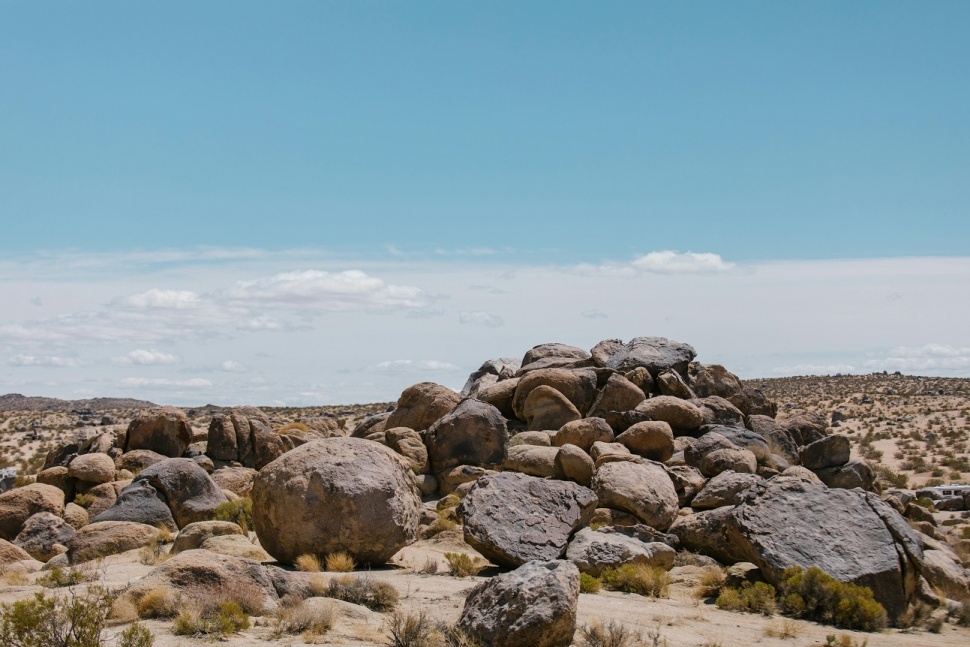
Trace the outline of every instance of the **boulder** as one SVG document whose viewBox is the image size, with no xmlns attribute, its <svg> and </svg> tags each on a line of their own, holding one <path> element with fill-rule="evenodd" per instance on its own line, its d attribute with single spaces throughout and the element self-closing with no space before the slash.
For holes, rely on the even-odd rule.
<svg viewBox="0 0 970 647">
<path fill-rule="evenodd" d="M 579 593 L 579 571 L 571 562 L 555 560 L 551 561 L 531 561 L 510 572 L 499 575 L 475 586 L 469 593 L 457 625 L 464 632 L 475 637 L 482 647 L 568 647 L 572 642 L 575 631 Z"/>
<path fill-rule="evenodd" d="M 643 393 L 649 397 L 652 393 L 656 392 L 656 386 L 654 378 L 647 369 L 642 366 L 631 371 L 623 373 L 624 377 L 636 386 L 640 388 Z"/>
<path fill-rule="evenodd" d="M 572 533 L 587 524 L 597 504 L 596 495 L 589 489 L 572 482 L 543 479 L 514 472 L 502 472 L 479 479 L 459 505 L 457 513 L 464 521 L 464 540 L 492 562 L 505 567 L 515 567 L 534 559 L 545 560 L 562 557 Z"/>
<path fill-rule="evenodd" d="M 672 429 L 668 423 L 661 421 L 649 421 L 635 424 L 616 437 L 616 442 L 623 444 L 633 453 L 648 459 L 660 462 L 669 460 L 674 452 L 674 437 Z"/>
<path fill-rule="evenodd" d="M 95 517 L 109 508 L 114 505 L 121 490 L 131 482 L 129 481 L 114 481 L 114 482 L 98 485 L 90 489 L 85 495 L 91 499 L 91 503 L 87 505 L 87 511 L 90 518 Z"/>
<path fill-rule="evenodd" d="M 711 396 L 706 398 L 694 399 L 690 401 L 693 404 L 700 410 L 704 418 L 704 424 L 711 425 L 721 425 L 742 428 L 744 427 L 744 414 L 727 400 L 716 396 Z"/>
<path fill-rule="evenodd" d="M 610 339 L 606 340 L 602 340 L 593 347 L 590 352 L 592 361 L 595 367 L 605 368 L 607 363 L 611 357 L 624 349 L 626 344 L 620 339 Z"/>
<path fill-rule="evenodd" d="M 359 564 L 383 564 L 400 549 L 415 541 L 421 503 L 409 466 L 404 459 L 386 447 L 357 438 L 338 437 L 310 442 L 287 453 L 261 470 L 255 481 L 252 492 L 254 529 L 264 550 L 281 562 L 291 564 L 302 554 L 323 555 L 340 551 L 350 553 Z"/>
<path fill-rule="evenodd" d="M 13 543 L 25 551 L 33 558 L 45 562 L 58 554 L 66 552 L 68 544 L 76 532 L 74 528 L 59 517 L 47 512 L 41 512 L 32 516 L 26 521 L 22 530 Z"/>
<path fill-rule="evenodd" d="M 59 517 L 63 515 L 64 505 L 64 492 L 60 489 L 51 485 L 39 483 L 34 483 L 0 494 L 0 539 L 14 540 L 22 530 L 25 523 L 31 516 L 40 512 L 49 512 Z"/>
<path fill-rule="evenodd" d="M 460 394 L 461 398 L 475 397 L 484 389 L 495 384 L 500 381 L 513 377 L 521 366 L 520 361 L 510 358 L 500 358 L 485 361 L 479 369 L 470 374 Z"/>
<path fill-rule="evenodd" d="M 546 343 L 535 346 L 524 354 L 521 364 L 524 367 L 544 359 L 550 358 L 561 359 L 572 361 L 589 359 L 591 357 L 590 353 L 583 349 L 577 347 L 559 343 Z"/>
<path fill-rule="evenodd" d="M 155 527 L 163 527 L 172 532 L 177 531 L 177 525 L 169 507 L 153 486 L 146 481 L 135 481 L 122 490 L 111 507 L 90 519 L 92 523 L 112 521 L 140 523 Z"/>
<path fill-rule="evenodd" d="M 238 462 L 246 467 L 258 469 L 272 461 L 285 451 L 285 442 L 272 428 L 266 414 L 256 407 L 239 407 L 231 410 L 230 414 L 217 414 L 213 416 L 208 429 L 208 442 L 205 454 L 214 461 L 227 462 Z"/>
<path fill-rule="evenodd" d="M 125 552 L 146 546 L 158 540 L 160 530 L 141 523 L 118 521 L 103 521 L 105 522 L 92 523 L 77 531 L 68 546 L 68 557 L 71 565 Z"/>
<path fill-rule="evenodd" d="M 792 566 L 810 567 L 816 566 L 841 581 L 868 586 L 893 619 L 903 612 L 915 592 L 924 555 L 918 537 L 897 513 L 875 495 L 857 490 L 831 489 L 792 478 L 776 477 L 762 487 L 749 490 L 747 500 L 735 508 L 725 524 L 727 540 L 735 549 L 736 561 L 749 561 L 759 566 L 768 582 L 777 585 L 785 568 Z"/>
<path fill-rule="evenodd" d="M 603 417 L 611 411 L 623 412 L 634 409 L 647 398 L 641 388 L 619 373 L 613 373 L 608 379 L 606 383 L 597 396 L 588 414 L 591 417 Z"/>
<path fill-rule="evenodd" d="M 565 444 L 559 448 L 555 459 L 556 473 L 561 474 L 563 478 L 577 483 L 585 487 L 589 487 L 596 467 L 591 457 L 577 445 Z"/>
<path fill-rule="evenodd" d="M 528 445 L 517 445 L 509 448 L 507 458 L 504 465 L 504 469 L 540 477 L 557 478 L 562 478 L 563 474 L 557 470 L 556 458 L 561 450 L 557 447 L 547 447 Z"/>
<path fill-rule="evenodd" d="M 626 564 L 642 564 L 667 570 L 672 568 L 676 554 L 675 549 L 663 543 L 653 542 L 647 543 L 617 531 L 612 527 L 596 529 L 584 528 L 577 533 L 567 548 L 566 559 L 575 564 L 581 572 L 597 577 L 607 568 L 616 567 Z"/>
<path fill-rule="evenodd" d="M 196 521 L 208 520 L 212 518 L 216 507 L 228 501 L 221 489 L 206 472 L 191 459 L 185 458 L 172 458 L 150 466 L 136 476 L 133 483 L 147 482 L 164 498 L 176 522 L 180 528 Z"/>
<path fill-rule="evenodd" d="M 243 467 L 224 467 L 212 472 L 210 476 L 217 486 L 224 491 L 230 491 L 240 497 L 249 498 L 255 478 L 258 473 L 255 469 Z"/>
<path fill-rule="evenodd" d="M 248 538 L 241 535 L 222 535 L 211 537 L 205 540 L 199 548 L 214 553 L 235 557 L 251 559 L 260 562 L 272 561 L 272 559 L 261 547 L 253 543 Z"/>
<path fill-rule="evenodd" d="M 509 436 L 506 421 L 498 409 L 484 402 L 472 398 L 462 402 L 430 427 L 424 435 L 432 472 L 438 475 L 460 465 L 472 465 L 487 468 L 499 468 L 505 461 Z"/>
<path fill-rule="evenodd" d="M 738 449 L 738 447 L 726 437 L 716 431 L 710 431 L 684 446 L 684 456 L 686 464 L 695 467 L 699 467 L 706 455 L 717 450 L 728 449 Z"/>
<path fill-rule="evenodd" d="M 851 452 L 851 445 L 847 436 L 837 434 L 822 438 L 799 449 L 799 457 L 801 465 L 809 469 L 814 470 L 845 465 L 849 461 Z"/>
<path fill-rule="evenodd" d="M 10 564 L 27 560 L 33 559 L 28 553 L 18 546 L 4 539 L 0 539 L 0 567 L 4 567 Z"/>
<path fill-rule="evenodd" d="M 660 337 L 639 337 L 631 340 L 619 351 L 612 355 L 606 363 L 606 367 L 614 369 L 622 373 L 626 373 L 642 367 L 648 370 L 651 375 L 655 378 L 667 370 L 673 370 L 686 378 L 689 365 L 696 355 L 695 350 L 689 345 Z"/>
<path fill-rule="evenodd" d="M 180 457 L 192 441 L 193 432 L 185 413 L 175 407 L 167 406 L 139 412 L 129 424 L 127 429 L 124 448 L 125 452 L 138 449 L 147 449 L 168 457 Z"/>
<path fill-rule="evenodd" d="M 430 382 L 423 382 L 409 387 L 402 392 L 395 409 L 385 423 L 385 428 L 405 427 L 418 431 L 426 430 L 458 405 L 461 398 L 459 394 L 446 387 Z"/>
<path fill-rule="evenodd" d="M 127 470 L 135 474 L 156 463 L 163 461 L 168 457 L 150 450 L 132 450 L 117 457 L 115 461 L 115 466 L 117 470 Z"/>
<path fill-rule="evenodd" d="M 929 549 L 924 551 L 922 574 L 934 589 L 942 591 L 947 598 L 960 601 L 970 600 L 970 571 L 962 566 L 954 556 L 942 550 Z"/>
<path fill-rule="evenodd" d="M 669 532 L 677 537 L 681 548 L 711 557 L 723 564 L 732 564 L 741 560 L 735 547 L 731 545 L 725 532 L 725 526 L 732 516 L 736 508 L 728 506 L 711 509 L 680 517 L 670 526 Z"/>
<path fill-rule="evenodd" d="M 649 461 L 638 463 L 622 461 L 606 463 L 598 467 L 591 484 L 599 499 L 599 505 L 628 512 L 634 515 L 646 525 L 662 531 L 667 530 L 676 517 L 679 508 L 677 494 L 673 484 L 662 465 Z"/>
<path fill-rule="evenodd" d="M 592 369 L 574 369 L 551 368 L 531 371 L 518 381 L 512 403 L 514 413 L 519 419 L 526 420 L 525 405 L 527 399 L 535 388 L 545 386 L 559 392 L 578 412 L 580 417 L 584 416 L 590 409 L 597 394 L 597 373 Z M 547 429 L 559 429 L 566 421 Z"/>
<path fill-rule="evenodd" d="M 864 490 L 872 490 L 875 480 L 875 473 L 866 461 L 859 460 L 852 460 L 841 466 L 818 469 L 814 471 L 821 481 L 831 488 L 841 488 L 845 489 L 860 488 Z"/>
<path fill-rule="evenodd" d="M 172 589 L 180 593 L 214 599 L 226 598 L 232 592 L 243 599 L 244 610 L 247 614 L 264 615 L 272 612 L 280 602 L 277 588 L 285 589 L 290 576 L 281 569 L 271 566 L 264 566 L 255 560 L 219 554 L 206 550 L 199 549 L 182 552 L 167 560 L 127 588 L 120 599 L 136 604 L 148 592 L 158 589 Z"/>
<path fill-rule="evenodd" d="M 681 507 L 689 506 L 699 491 L 705 486 L 707 479 L 702 475 L 698 469 L 685 465 L 667 465 L 665 468 L 674 485 L 678 498 L 678 502 Z"/>
<path fill-rule="evenodd" d="M 692 362 L 687 370 L 691 387 L 698 397 L 703 398 L 714 396 L 726 399 L 730 399 L 740 394 L 743 389 L 740 379 L 721 365 Z"/>
<path fill-rule="evenodd" d="M 615 442 L 604 442 L 598 441 L 593 443 L 590 449 L 590 455 L 594 462 L 604 457 L 617 455 L 624 456 L 630 456 L 631 452 L 623 444 Z"/>
<path fill-rule="evenodd" d="M 651 420 L 667 422 L 675 430 L 689 431 L 699 428 L 704 422 L 704 416 L 698 408 L 689 402 L 672 396 L 657 396 L 646 400 L 637 406 L 635 411 Z"/>
<path fill-rule="evenodd" d="M 797 478 L 807 483 L 819 485 L 824 485 L 815 473 L 801 466 L 791 466 L 783 471 L 781 475 L 782 476 L 793 478 Z"/>
<path fill-rule="evenodd" d="M 408 428 L 400 427 L 386 430 L 385 435 L 388 446 L 406 459 L 416 474 L 424 474 L 430 472 L 430 465 L 428 451 L 422 438 L 416 431 Z"/>
<path fill-rule="evenodd" d="M 177 534 L 169 555 L 174 555 L 186 551 L 200 548 L 205 541 L 213 537 L 232 535 L 244 537 L 241 527 L 235 523 L 227 521 L 203 521 L 189 524 Z"/>
<path fill-rule="evenodd" d="M 68 468 L 63 466 L 55 466 L 43 470 L 36 475 L 36 482 L 56 487 L 64 492 L 65 501 L 73 501 L 76 491 L 76 480 L 70 477 Z"/>
<path fill-rule="evenodd" d="M 488 474 L 495 473 L 493 470 L 487 470 L 481 467 L 469 465 L 461 465 L 444 472 L 438 475 L 438 480 L 441 494 L 446 495 L 456 491 L 460 486 L 471 483 Z"/>
<path fill-rule="evenodd" d="M 569 422 L 579 420 L 582 416 L 569 399 L 553 387 L 541 385 L 531 391 L 523 404 L 521 413 L 528 424 L 528 430 L 556 430 Z"/>
<path fill-rule="evenodd" d="M 89 514 L 84 508 L 72 502 L 67 504 L 64 511 L 63 519 L 76 530 L 80 529 L 89 523 Z"/>
<path fill-rule="evenodd" d="M 717 425 L 706 425 L 701 428 L 701 438 L 710 433 L 718 433 L 729 441 L 735 446 L 739 448 L 751 451 L 759 462 L 767 459 L 772 454 L 771 449 L 767 441 L 763 437 L 756 433 L 747 429 L 740 427 Z"/>
<path fill-rule="evenodd" d="M 366 417 L 357 424 L 351 432 L 350 436 L 357 438 L 364 438 L 372 433 L 379 432 L 383 432 L 386 428 L 386 422 L 392 413 L 385 412 Z"/>
<path fill-rule="evenodd" d="M 710 479 L 691 501 L 690 506 L 696 510 L 711 509 L 726 506 L 735 506 L 743 500 L 743 496 L 752 486 L 764 484 L 764 480 L 759 476 L 749 473 L 738 473 L 731 471 L 724 471 Z"/>
<path fill-rule="evenodd" d="M 519 382 L 519 378 L 504 380 L 480 390 L 476 398 L 493 406 L 499 410 L 503 416 L 510 419 L 515 418 L 515 413 L 513 407 L 513 400 L 516 388 Z"/>
<path fill-rule="evenodd" d="M 562 446 L 566 444 L 573 444 L 588 453 L 595 442 L 611 443 L 614 438 L 613 431 L 603 418 L 589 417 L 569 422 L 563 425 L 550 435 L 551 444 L 555 446 Z"/>
<path fill-rule="evenodd" d="M 114 460 L 106 454 L 100 453 L 79 455 L 73 459 L 68 466 L 68 475 L 78 480 L 94 484 L 108 483 L 114 480 L 116 468 Z"/>
<path fill-rule="evenodd" d="M 510 446 L 523 445 L 541 446 L 546 447 L 552 446 L 551 438 L 549 433 L 544 431 L 525 431 L 514 435 L 509 442 Z"/>
<path fill-rule="evenodd" d="M 728 398 L 727 399 L 747 417 L 755 415 L 762 415 L 773 418 L 777 415 L 777 403 L 773 401 L 759 389 L 743 388 L 741 392 Z"/>
<path fill-rule="evenodd" d="M 715 450 L 705 454 L 698 467 L 702 474 L 709 478 L 714 477 L 723 472 L 730 471 L 741 473 L 754 474 L 757 470 L 757 461 L 755 455 L 749 450 L 737 448 L 725 448 Z"/>
<path fill-rule="evenodd" d="M 694 393 L 687 384 L 682 376 L 678 373 L 672 370 L 667 370 L 658 375 L 656 381 L 657 386 L 662 395 L 676 397 L 682 399 L 691 399 L 696 397 Z"/>
</svg>

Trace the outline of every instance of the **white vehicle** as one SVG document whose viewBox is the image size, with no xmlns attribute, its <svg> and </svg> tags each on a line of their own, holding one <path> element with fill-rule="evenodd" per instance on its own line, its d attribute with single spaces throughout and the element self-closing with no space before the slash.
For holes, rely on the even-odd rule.
<svg viewBox="0 0 970 647">
<path fill-rule="evenodd" d="M 934 492 L 943 497 L 964 496 L 970 493 L 970 485 L 951 484 L 949 485 L 941 485 L 923 489 Z"/>
</svg>

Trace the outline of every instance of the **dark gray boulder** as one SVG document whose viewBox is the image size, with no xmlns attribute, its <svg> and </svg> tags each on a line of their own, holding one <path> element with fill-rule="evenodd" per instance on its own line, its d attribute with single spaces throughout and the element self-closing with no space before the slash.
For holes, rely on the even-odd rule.
<svg viewBox="0 0 970 647">
<path fill-rule="evenodd" d="M 631 563 L 647 565 L 668 570 L 673 567 L 676 550 L 665 543 L 655 542 L 645 542 L 623 533 L 617 532 L 610 526 L 594 530 L 588 527 L 578 531 L 567 548 L 566 559 L 574 563 L 581 572 L 597 577 L 606 569 Z"/>
<path fill-rule="evenodd" d="M 530 561 L 511 572 L 502 574 L 479 584 L 469 592 L 457 626 L 484 647 L 568 647 L 572 642 L 575 631 L 579 593 L 579 571 L 571 562 L 556 560 L 552 561 Z"/>
<path fill-rule="evenodd" d="M 459 505 L 457 515 L 464 520 L 464 540 L 492 562 L 505 567 L 516 567 L 531 560 L 557 559 L 563 555 L 570 538 L 577 529 L 588 524 L 596 508 L 597 496 L 592 490 L 572 482 L 544 479 L 515 472 L 504 472 L 480 478 Z"/>
<path fill-rule="evenodd" d="M 696 357 L 696 352 L 692 346 L 662 337 L 639 337 L 633 339 L 607 360 L 605 367 L 615 369 L 623 374 L 641 367 L 646 368 L 655 379 L 663 372 L 671 369 L 678 372 L 682 377 L 686 378 L 689 364 Z"/>
<path fill-rule="evenodd" d="M 154 527 L 164 527 L 173 532 L 179 529 L 170 509 L 164 500 L 147 480 L 133 482 L 123 489 L 111 507 L 91 519 L 91 523 L 107 521 L 118 521 L 142 523 Z"/>
<path fill-rule="evenodd" d="M 872 490 L 875 479 L 875 473 L 867 462 L 860 460 L 852 460 L 843 465 L 814 470 L 819 479 L 829 487 L 846 489 L 859 488 L 865 490 Z"/>
<path fill-rule="evenodd" d="M 147 482 L 162 496 L 171 511 L 175 521 L 180 528 L 197 521 L 212 520 L 216 507 L 228 501 L 224 493 L 204 469 L 191 459 L 185 458 L 172 458 L 150 466 L 136 476 L 133 483 Z"/>
<path fill-rule="evenodd" d="M 710 479 L 697 494 L 689 504 L 696 510 L 711 509 L 726 506 L 734 506 L 741 502 L 744 494 L 753 486 L 764 483 L 764 479 L 754 474 L 725 471 Z"/>
<path fill-rule="evenodd" d="M 426 430 L 425 441 L 433 474 L 440 474 L 460 465 L 468 465 L 490 468 L 500 467 L 506 461 L 509 436 L 505 419 L 497 408 L 485 402 L 475 399 L 466 399 Z"/>
<path fill-rule="evenodd" d="M 68 545 L 75 534 L 76 530 L 61 518 L 49 512 L 40 512 L 28 518 L 13 544 L 21 548 L 35 559 L 45 562 L 57 555 L 66 551 Z"/>
<path fill-rule="evenodd" d="M 489 359 L 482 364 L 480 368 L 470 374 L 460 394 L 461 398 L 475 397 L 483 390 L 493 385 L 499 381 L 512 378 L 521 366 L 520 361 L 510 358 Z"/>
<path fill-rule="evenodd" d="M 851 445 L 847 436 L 838 434 L 824 437 L 799 449 L 799 457 L 801 465 L 809 469 L 816 470 L 844 465 L 849 461 L 851 452 Z"/>
</svg>

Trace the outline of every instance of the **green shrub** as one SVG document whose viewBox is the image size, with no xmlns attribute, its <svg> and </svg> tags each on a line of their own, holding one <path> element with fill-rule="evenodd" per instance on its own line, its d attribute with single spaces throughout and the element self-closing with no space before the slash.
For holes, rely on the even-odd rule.
<svg viewBox="0 0 970 647">
<path fill-rule="evenodd" d="M 217 520 L 233 522 L 240 526 L 244 534 L 248 534 L 249 530 L 253 526 L 252 511 L 252 501 L 248 498 L 242 498 L 221 504 L 215 508 L 213 518 Z"/>
<path fill-rule="evenodd" d="M 459 577 L 464 577 L 476 575 L 487 567 L 488 563 L 478 557 L 473 558 L 465 553 L 460 553 L 446 552 L 445 557 L 449 566 L 449 573 L 454 576 Z"/>
<path fill-rule="evenodd" d="M 249 617 L 243 609 L 237 602 L 229 600 L 218 601 L 214 606 L 207 606 L 201 609 L 194 607 L 187 607 L 176 617 L 173 630 L 176 635 L 194 636 L 199 635 L 228 635 L 249 628 Z"/>
<path fill-rule="evenodd" d="M 602 583 L 600 579 L 589 574 L 585 573 L 580 573 L 580 592 L 584 593 L 595 594 L 600 592 Z"/>
<path fill-rule="evenodd" d="M 782 608 L 788 615 L 807 618 L 820 622 L 850 629 L 873 631 L 886 627 L 887 617 L 885 609 L 875 600 L 871 589 L 851 583 L 840 582 L 817 567 L 804 570 L 798 566 L 786 569 L 783 574 L 780 593 Z"/>
<path fill-rule="evenodd" d="M 36 593 L 34 598 L 0 605 L 0 643 L 6 647 L 101 647 L 106 643 L 103 634 L 105 622 L 114 598 L 103 587 L 93 586 L 82 593 L 74 592 L 62 597 L 48 597 L 42 592 Z"/>
<path fill-rule="evenodd" d="M 364 606 L 378 612 L 390 611 L 397 605 L 399 598 L 398 592 L 391 584 L 381 581 L 376 581 L 364 576 L 342 576 L 329 581 L 328 585 L 324 592 L 325 596 Z"/>
<path fill-rule="evenodd" d="M 776 592 L 774 587 L 763 582 L 752 583 L 746 582 L 739 588 L 727 587 L 722 589 L 716 600 L 717 606 L 723 610 L 758 613 L 771 616 L 775 610 L 775 596 Z"/>
<path fill-rule="evenodd" d="M 154 637 L 150 630 L 139 623 L 135 622 L 128 627 L 121 633 L 119 638 L 118 647 L 153 647 L 154 643 Z"/>
<path fill-rule="evenodd" d="M 615 568 L 609 568 L 604 571 L 601 578 L 603 584 L 608 590 L 627 592 L 656 598 L 667 597 L 671 578 L 664 569 L 643 564 L 625 564 Z"/>
<path fill-rule="evenodd" d="M 85 582 L 89 579 L 82 571 L 75 569 L 62 569 L 58 566 L 54 566 L 37 579 L 36 583 L 48 588 L 69 587 Z"/>
</svg>

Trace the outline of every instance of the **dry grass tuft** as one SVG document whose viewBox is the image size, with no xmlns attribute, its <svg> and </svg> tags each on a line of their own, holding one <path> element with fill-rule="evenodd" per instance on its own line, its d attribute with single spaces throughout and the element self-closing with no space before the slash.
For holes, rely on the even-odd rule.
<svg viewBox="0 0 970 647">
<path fill-rule="evenodd" d="M 476 575 L 487 567 L 488 563 L 480 557 L 472 557 L 465 553 L 460 553 L 446 552 L 445 557 L 449 566 L 449 574 L 458 577 L 464 577 Z"/>
<path fill-rule="evenodd" d="M 180 605 L 180 596 L 176 590 L 168 587 L 159 587 L 148 591 L 137 601 L 137 616 L 144 619 L 155 618 L 171 618 L 177 616 Z"/>
<path fill-rule="evenodd" d="M 356 564 L 352 556 L 344 551 L 327 554 L 325 562 L 327 572 L 352 572 L 355 568 Z"/>
<path fill-rule="evenodd" d="M 722 568 L 714 566 L 709 566 L 704 568 L 695 589 L 695 595 L 699 598 L 708 598 L 717 596 L 725 584 L 727 578 L 725 572 Z"/>
<path fill-rule="evenodd" d="M 320 560 L 316 555 L 310 554 L 304 554 L 299 556 L 298 556 L 293 565 L 300 571 L 309 572 L 319 572 L 323 569 Z"/>
</svg>

